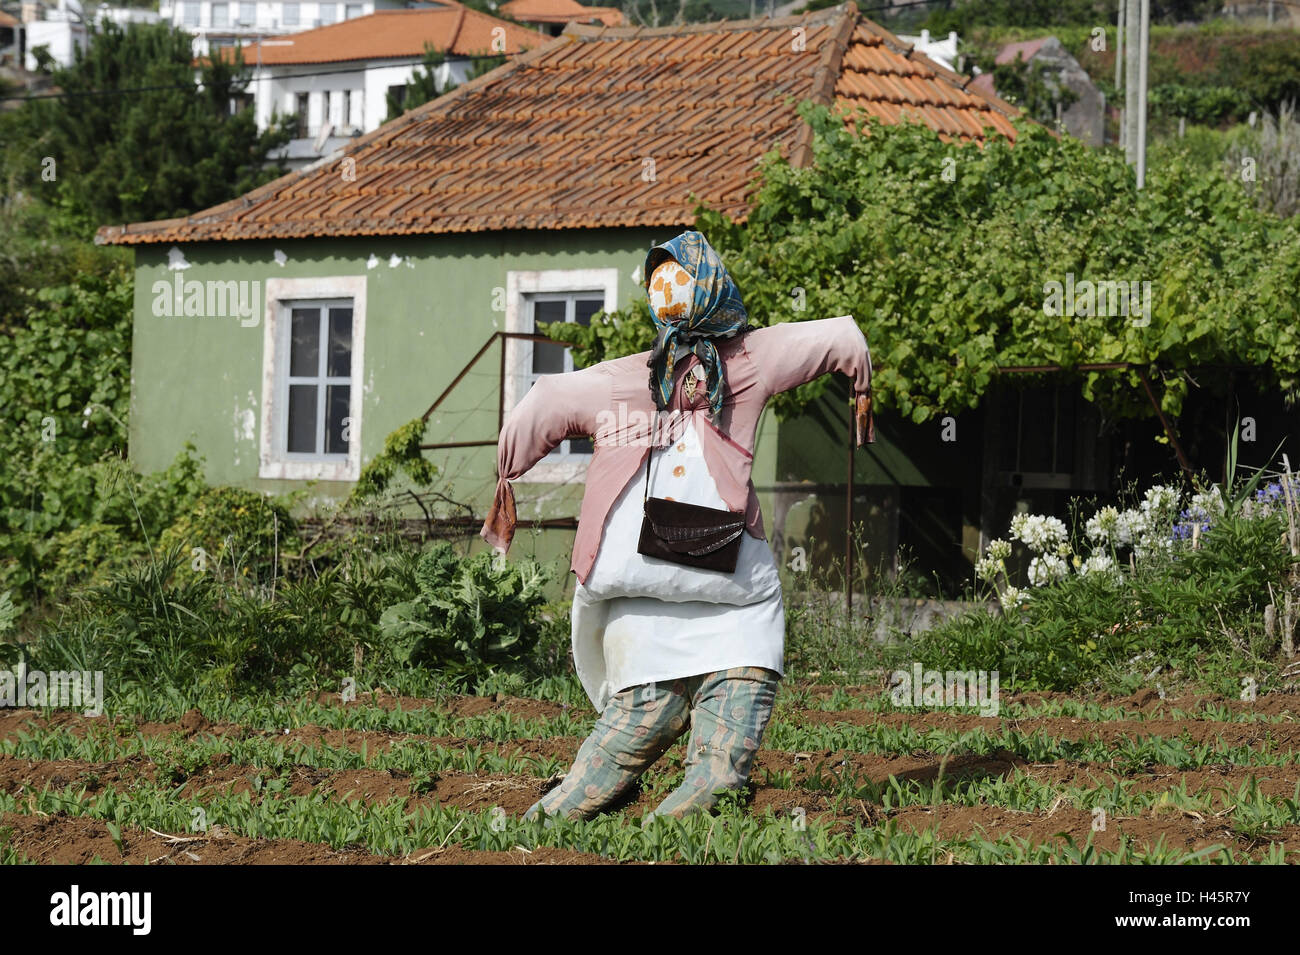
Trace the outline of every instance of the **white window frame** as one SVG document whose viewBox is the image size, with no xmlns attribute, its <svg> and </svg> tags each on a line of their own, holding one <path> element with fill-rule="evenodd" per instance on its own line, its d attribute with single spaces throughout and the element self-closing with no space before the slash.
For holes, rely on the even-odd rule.
<svg viewBox="0 0 1300 955">
<path fill-rule="evenodd" d="M 558 270 L 513 270 L 507 272 L 505 330 L 509 332 L 530 332 L 528 300 L 534 294 L 595 292 L 604 294 L 604 311 L 611 312 L 617 308 L 619 272 L 617 268 Z M 564 454 L 557 448 L 541 460 L 516 483 L 562 483 L 584 480 L 592 454 Z M 503 385 L 503 403 L 507 415 L 522 397 L 525 390 L 521 384 L 531 376 L 532 343 L 526 340 L 508 339 L 506 343 L 505 378 Z"/>
<path fill-rule="evenodd" d="M 260 479 L 355 481 L 360 477 L 361 461 L 364 350 L 366 315 L 366 276 L 335 276 L 316 278 L 266 279 L 261 427 L 258 475 Z M 290 319 L 289 303 L 326 299 L 351 299 L 353 308 L 352 349 L 349 416 L 351 420 L 347 459 L 327 460 L 306 460 L 286 458 L 284 429 L 287 411 L 287 391 L 285 384 L 288 373 L 287 329 Z"/>
<path fill-rule="evenodd" d="M 210 4 L 210 14 L 211 26 L 215 29 L 225 29 L 230 27 L 230 18 L 229 16 L 230 6 L 229 2 L 214 2 Z M 224 14 L 224 22 L 218 22 L 217 13 L 219 8 Z"/>
</svg>

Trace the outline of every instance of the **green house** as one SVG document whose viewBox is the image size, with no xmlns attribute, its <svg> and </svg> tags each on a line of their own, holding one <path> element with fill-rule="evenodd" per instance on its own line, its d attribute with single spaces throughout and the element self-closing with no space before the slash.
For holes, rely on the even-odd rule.
<svg viewBox="0 0 1300 955">
<path fill-rule="evenodd" d="M 662 29 L 569 26 L 558 38 L 354 141 L 342 151 L 225 204 L 182 219 L 101 228 L 97 241 L 134 247 L 136 272 L 130 449 L 140 470 L 164 468 L 188 438 L 206 455 L 209 481 L 281 493 L 309 482 L 321 499 L 343 497 L 390 432 L 444 398 L 429 418 L 426 439 L 472 542 L 493 494 L 498 423 L 540 375 L 573 368 L 563 345 L 493 335 L 534 332 L 536 321 L 582 321 L 643 296 L 639 271 L 647 248 L 691 226 L 697 198 L 737 219 L 745 217 L 759 158 L 776 146 L 798 164 L 810 161 L 810 131 L 794 110 L 800 99 L 858 107 L 887 122 L 924 121 L 945 137 L 980 140 L 991 130 L 1013 137 L 1012 106 L 963 88 L 964 79 L 917 53 L 847 5 L 802 16 Z M 977 470 L 932 427 L 918 429 L 879 419 L 877 442 L 853 456 L 854 515 L 871 559 L 890 559 L 901 543 L 968 570 L 979 543 L 981 496 Z M 778 424 L 769 408 L 760 426 L 753 471 L 769 537 L 782 560 L 802 546 L 809 561 L 831 560 L 844 551 L 849 447 L 847 407 L 829 399 L 800 420 Z M 521 525 L 514 552 L 550 557 L 569 553 L 590 444 L 567 440 L 516 485 Z"/>
</svg>

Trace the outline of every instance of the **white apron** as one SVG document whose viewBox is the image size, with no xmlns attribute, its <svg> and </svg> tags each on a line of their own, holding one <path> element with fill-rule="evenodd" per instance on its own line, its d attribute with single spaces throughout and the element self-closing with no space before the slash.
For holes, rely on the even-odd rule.
<svg viewBox="0 0 1300 955">
<path fill-rule="evenodd" d="M 577 673 L 596 710 L 602 713 L 610 697 L 625 688 L 745 666 L 764 667 L 783 675 L 784 610 L 778 570 L 769 544 L 743 531 L 737 570 L 730 575 L 643 557 L 636 552 L 643 517 L 644 467 L 635 473 L 610 510 L 587 585 L 577 582 L 572 603 L 572 644 Z M 706 466 L 692 415 L 683 434 L 671 447 L 653 449 L 650 465 L 650 496 L 726 509 Z"/>
</svg>

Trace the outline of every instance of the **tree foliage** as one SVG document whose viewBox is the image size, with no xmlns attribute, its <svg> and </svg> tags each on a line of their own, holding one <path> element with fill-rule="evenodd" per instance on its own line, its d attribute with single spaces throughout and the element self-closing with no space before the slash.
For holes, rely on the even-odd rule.
<svg viewBox="0 0 1300 955">
<path fill-rule="evenodd" d="M 992 73 L 993 85 L 999 97 L 1019 107 L 1037 121 L 1049 125 L 1054 125 L 1058 103 L 1062 111 L 1069 109 L 1078 98 L 1077 92 L 1060 83 L 1052 71 L 1028 62 L 1021 56 L 1008 63 L 998 64 L 992 55 L 980 59 L 979 63 L 981 70 Z"/>
<path fill-rule="evenodd" d="M 231 103 L 244 95 L 247 79 L 238 51 L 232 61 L 220 58 L 197 67 L 197 85 L 189 34 L 165 24 L 131 24 L 125 27 L 107 21 L 97 25 L 87 50 L 78 51 L 73 66 L 53 72 L 62 96 L 26 103 L 23 112 L 30 139 L 31 183 L 40 183 L 43 157 L 52 157 L 59 194 L 69 201 L 88 226 L 183 216 L 234 198 L 285 171 L 263 166 L 270 151 L 288 141 L 289 132 L 278 127 L 258 133 L 253 109 L 232 113 Z"/>
<path fill-rule="evenodd" d="M 1261 386 L 1273 385 L 1294 398 L 1300 379 L 1300 322 L 1294 290 L 1300 282 L 1300 234 L 1296 224 L 1259 211 L 1241 183 L 1174 155 L 1161 167 L 1149 169 L 1146 189 L 1137 191 L 1133 171 L 1116 150 L 1096 150 L 1021 120 L 1015 145 L 997 137 L 983 147 L 944 141 L 918 123 L 886 127 L 875 120 L 851 130 L 825 107 L 803 104 L 799 111 L 814 126 L 813 164 L 796 169 L 774 152 L 763 159 L 760 186 L 747 224 L 739 225 L 701 206 L 695 223 L 718 249 L 740 287 L 753 323 L 762 325 L 852 313 L 873 346 L 880 406 L 917 422 L 976 405 L 1001 366 L 1131 362 L 1150 368 L 1165 411 L 1177 413 L 1190 386 L 1187 371 L 1199 364 L 1256 365 Z M 1046 284 L 1068 278 L 1152 282 L 1149 324 L 1137 315 L 1048 315 Z M 643 300 L 610 315 L 597 316 L 590 327 L 552 323 L 544 332 L 574 345 L 575 360 L 583 364 L 644 350 L 652 332 Z M 1117 415 L 1150 413 L 1137 372 L 1081 374 L 1083 397 L 1105 402 Z M 781 417 L 799 412 L 827 386 L 825 377 L 773 399 Z"/>
</svg>

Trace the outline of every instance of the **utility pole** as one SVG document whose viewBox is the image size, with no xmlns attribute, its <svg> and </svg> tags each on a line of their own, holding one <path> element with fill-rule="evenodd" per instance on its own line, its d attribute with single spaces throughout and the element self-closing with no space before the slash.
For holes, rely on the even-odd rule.
<svg viewBox="0 0 1300 955">
<path fill-rule="evenodd" d="M 1137 147 L 1136 151 L 1137 179 L 1137 189 L 1144 189 L 1146 166 L 1147 87 L 1148 83 L 1149 37 L 1149 16 L 1150 0 L 1141 0 L 1140 49 L 1138 84 Z"/>
<path fill-rule="evenodd" d="M 1128 40 L 1125 64 L 1125 112 L 1124 139 L 1126 162 L 1136 163 L 1138 97 L 1139 49 L 1141 48 L 1139 0 L 1128 0 L 1125 10 L 1126 31 Z"/>
<path fill-rule="evenodd" d="M 1118 144 L 1123 148 L 1126 142 L 1125 129 L 1126 112 L 1123 105 L 1124 101 L 1120 95 L 1124 89 L 1124 50 L 1126 7 L 1127 0 L 1119 0 L 1117 23 L 1116 67 L 1116 77 L 1115 82 L 1118 100 L 1120 104 L 1118 112 Z"/>
</svg>

